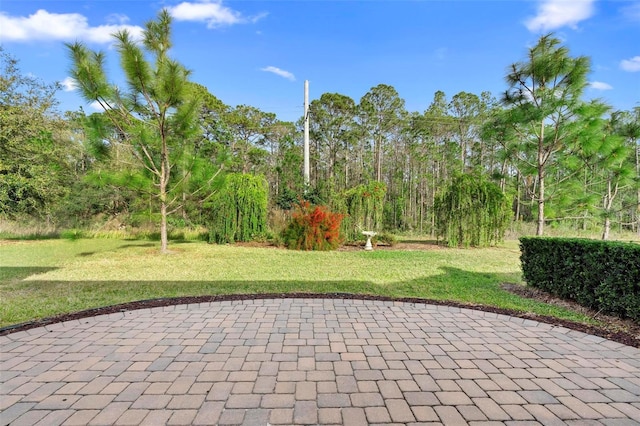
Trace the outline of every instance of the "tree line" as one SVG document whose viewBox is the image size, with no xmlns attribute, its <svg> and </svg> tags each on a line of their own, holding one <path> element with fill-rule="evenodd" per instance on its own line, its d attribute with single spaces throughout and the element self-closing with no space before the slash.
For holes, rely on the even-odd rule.
<svg viewBox="0 0 640 426">
<path fill-rule="evenodd" d="M 591 63 L 587 56 L 574 57 L 553 34 L 543 36 L 524 58 L 510 66 L 502 95 L 460 92 L 450 97 L 438 90 L 425 112 L 407 112 L 404 100 L 393 87 L 382 83 L 372 88 L 357 101 L 340 93 L 325 93 L 310 103 L 311 181 L 306 188 L 302 176 L 302 117 L 297 123 L 280 121 L 276 115 L 248 105 L 227 106 L 204 86 L 191 82 L 189 70 L 168 56 L 171 45 L 171 17 L 164 12 L 147 24 L 142 43 L 136 43 L 126 31 L 113 35 L 127 84 L 118 88 L 106 79 L 104 53 L 92 51 L 80 42 L 67 45 L 73 76 L 84 99 L 102 106 L 102 112 L 88 114 L 83 111 L 57 113 L 56 87 L 20 73 L 18 62 L 7 52 L 0 49 L 0 217 L 17 220 L 35 218 L 64 226 L 82 226 L 117 219 L 130 226 L 158 222 L 165 250 L 167 227 L 201 225 L 207 222 L 207 208 L 223 184 L 225 174 L 238 173 L 265 177 L 272 220 L 302 199 L 340 211 L 352 189 L 376 182 L 386 187 L 381 218 L 384 229 L 434 235 L 436 231 L 436 202 L 442 191 L 463 174 L 494 182 L 512 202 L 513 220 L 536 223 L 538 236 L 543 234 L 546 223 L 563 220 L 576 227 L 599 228 L 606 240 L 613 225 L 640 233 L 640 106 L 630 111 L 614 111 L 601 101 L 583 99 Z"/>
</svg>

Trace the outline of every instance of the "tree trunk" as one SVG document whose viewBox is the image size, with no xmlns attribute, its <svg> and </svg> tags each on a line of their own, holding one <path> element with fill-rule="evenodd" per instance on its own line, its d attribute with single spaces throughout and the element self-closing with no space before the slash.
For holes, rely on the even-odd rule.
<svg viewBox="0 0 640 426">
<path fill-rule="evenodd" d="M 611 221 L 609 217 L 607 216 L 604 221 L 604 228 L 602 238 L 604 240 L 608 240 L 609 238 L 610 233 Z"/>
<path fill-rule="evenodd" d="M 168 244 L 167 221 L 167 213 L 166 198 L 166 194 L 163 194 L 163 198 L 161 202 L 161 253 L 168 253 Z"/>
<path fill-rule="evenodd" d="M 424 187 L 422 187 L 420 191 L 420 197 L 419 216 L 419 220 L 420 220 L 419 224 L 420 234 L 424 234 L 423 222 L 424 224 L 424 202 L 425 204 L 424 197 Z"/>
<path fill-rule="evenodd" d="M 465 169 L 466 155 L 466 141 L 462 136 L 460 145 L 461 149 L 461 154 L 460 158 L 461 162 L 461 173 L 464 173 Z"/>
<path fill-rule="evenodd" d="M 545 175 L 544 166 L 545 162 L 544 155 L 544 120 L 541 124 L 540 134 L 538 140 L 538 178 L 539 182 L 538 193 L 538 218 L 537 223 L 536 236 L 542 236 L 544 231 L 544 219 L 545 187 L 544 183 Z"/>
<path fill-rule="evenodd" d="M 345 182 L 345 189 L 348 188 L 350 188 L 349 183 L 349 156 L 348 152 L 345 152 Z"/>
<path fill-rule="evenodd" d="M 376 172 L 376 181 L 381 182 L 382 180 L 381 172 L 382 168 L 382 148 L 381 144 L 382 144 L 381 140 L 376 140 L 375 152 Z"/>
<path fill-rule="evenodd" d="M 539 167 L 539 176 L 538 199 L 537 203 L 538 209 L 538 215 L 536 232 L 536 236 L 542 236 L 544 231 L 544 205 L 545 201 L 544 199 L 545 193 L 544 178 L 544 174 L 543 170 Z"/>
<path fill-rule="evenodd" d="M 604 198 L 603 206 L 605 211 L 605 218 L 602 239 L 608 241 L 610 232 L 611 222 L 610 216 L 614 198 L 617 194 L 618 190 L 618 186 L 616 183 L 615 188 L 612 188 L 612 182 L 610 177 L 607 182 L 607 192 Z"/>
<path fill-rule="evenodd" d="M 506 176 L 507 164 L 507 160 L 505 159 L 502 164 L 501 169 L 500 188 L 503 193 L 505 192 L 506 184 Z"/>
<path fill-rule="evenodd" d="M 520 216 L 521 216 L 520 212 L 521 202 L 521 192 L 520 175 L 519 170 L 516 175 L 516 180 L 517 178 L 516 185 L 517 190 L 516 195 L 516 202 L 515 217 L 515 221 L 520 221 Z"/>
<path fill-rule="evenodd" d="M 167 186 L 169 179 L 170 168 L 168 167 L 167 148 L 166 142 L 163 137 L 162 144 L 160 182 L 160 191 L 161 213 L 161 227 L 160 231 L 161 241 L 161 253 L 168 253 L 168 243 L 167 220 Z"/>
</svg>

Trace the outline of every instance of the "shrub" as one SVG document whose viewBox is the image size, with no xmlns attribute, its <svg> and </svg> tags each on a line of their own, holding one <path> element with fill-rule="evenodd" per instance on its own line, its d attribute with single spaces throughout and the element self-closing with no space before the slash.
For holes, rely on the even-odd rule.
<svg viewBox="0 0 640 426">
<path fill-rule="evenodd" d="M 640 321 L 640 244 L 568 238 L 549 238 L 523 237 L 520 239 L 522 268 L 524 277 L 528 285 L 539 288 L 560 297 L 573 300 L 582 305 L 602 312 Z"/>
<path fill-rule="evenodd" d="M 332 212 L 325 207 L 313 205 L 306 201 L 300 201 L 282 235 L 283 241 L 286 247 L 290 249 L 305 250 L 333 250 L 339 247 L 343 240 L 340 231 L 340 225 L 343 218 L 343 214 Z"/>
<path fill-rule="evenodd" d="M 373 239 L 374 244 L 384 244 L 392 247 L 396 245 L 398 242 L 397 238 L 393 235 L 388 233 L 383 233 L 375 236 Z"/>
<path fill-rule="evenodd" d="M 86 233 L 82 230 L 78 229 L 67 229 L 69 230 L 64 230 L 60 232 L 60 238 L 65 239 L 71 240 L 75 240 L 87 237 Z"/>
</svg>

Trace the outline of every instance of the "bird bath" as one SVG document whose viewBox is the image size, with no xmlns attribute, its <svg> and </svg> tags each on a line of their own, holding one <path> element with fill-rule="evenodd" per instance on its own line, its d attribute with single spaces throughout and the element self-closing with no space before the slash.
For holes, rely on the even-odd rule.
<svg viewBox="0 0 640 426">
<path fill-rule="evenodd" d="M 378 234 L 376 233 L 378 232 L 370 231 L 362 231 L 362 234 L 366 236 L 368 238 L 367 239 L 364 250 L 368 250 L 369 251 L 373 250 L 373 247 L 371 242 L 371 238 Z"/>
</svg>

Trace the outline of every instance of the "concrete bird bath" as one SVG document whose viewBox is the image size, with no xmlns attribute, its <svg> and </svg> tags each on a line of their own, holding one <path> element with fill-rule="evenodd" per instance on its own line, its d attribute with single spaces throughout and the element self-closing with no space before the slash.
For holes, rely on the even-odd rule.
<svg viewBox="0 0 640 426">
<path fill-rule="evenodd" d="M 362 234 L 366 236 L 368 238 L 367 239 L 364 250 L 368 250 L 369 251 L 373 250 L 373 247 L 371 242 L 371 238 L 378 234 L 376 233 L 378 232 L 370 231 L 362 231 Z"/>
</svg>

